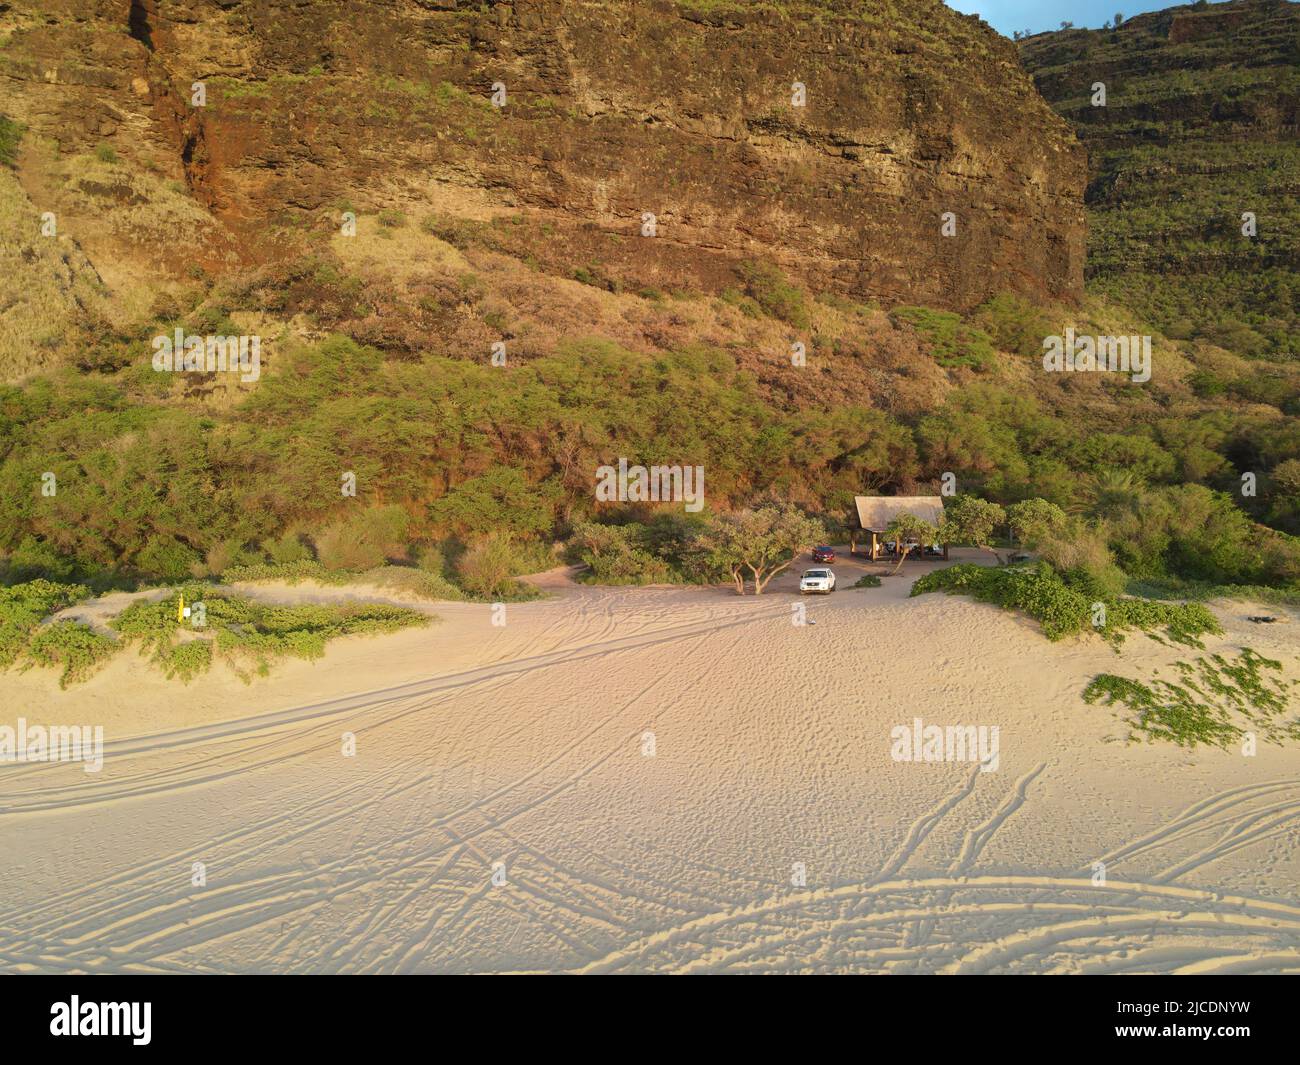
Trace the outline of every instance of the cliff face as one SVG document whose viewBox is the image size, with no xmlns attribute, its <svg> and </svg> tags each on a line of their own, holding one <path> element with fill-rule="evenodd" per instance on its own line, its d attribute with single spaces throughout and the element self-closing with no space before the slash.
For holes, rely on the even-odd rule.
<svg viewBox="0 0 1300 1065">
<path fill-rule="evenodd" d="M 1110 30 L 1071 30 L 1031 36 L 1020 43 L 1021 54 L 1043 95 L 1073 126 L 1088 149 L 1089 285 L 1120 299 L 1176 335 L 1206 335 L 1248 354 L 1300 354 L 1300 214 L 1295 207 L 1300 186 L 1300 4 L 1278 0 L 1236 0 L 1230 3 L 1185 6 L 1137 16 Z M 1106 106 L 1093 105 L 1093 84 L 1106 85 Z M 1254 215 L 1256 233 L 1242 233 L 1245 213 Z M 1250 327 L 1230 337 L 1234 321 Z"/>
<path fill-rule="evenodd" d="M 132 257 L 163 273 L 201 262 L 209 271 L 280 257 L 337 224 L 340 211 L 427 205 L 447 215 L 481 219 L 510 210 L 544 223 L 525 253 L 544 269 L 569 271 L 591 261 L 620 283 L 724 289 L 744 258 L 770 261 L 818 290 L 965 309 L 1004 289 L 1037 298 L 1077 298 L 1082 286 L 1084 156 L 1071 131 L 1036 94 L 1009 41 L 937 2 L 735 4 L 705 0 L 455 2 L 448 0 L 14 0 L 1 15 L 0 112 L 27 126 L 19 177 L 35 205 L 63 211 L 93 259 Z M 91 180 L 72 161 L 99 151 L 140 172 L 143 182 Z M 657 216 L 656 239 L 640 238 L 645 212 Z M 956 215 L 956 237 L 940 236 L 942 213 Z M 150 206 L 165 207 L 172 223 L 152 227 Z M 792 106 L 795 81 L 806 85 L 807 106 Z M 123 205 L 137 206 L 135 227 L 120 224 Z M 506 89 L 505 107 L 490 103 L 497 83 Z M 203 82 L 204 106 L 191 104 L 195 82 Z"/>
</svg>

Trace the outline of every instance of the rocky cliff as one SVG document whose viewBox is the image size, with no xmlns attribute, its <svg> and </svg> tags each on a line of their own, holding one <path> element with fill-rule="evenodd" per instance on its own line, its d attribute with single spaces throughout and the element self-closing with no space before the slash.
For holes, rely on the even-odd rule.
<svg viewBox="0 0 1300 1065">
<path fill-rule="evenodd" d="M 1084 156 L 1074 136 L 1035 92 L 1010 41 L 933 0 L 732 4 L 715 0 L 520 0 L 489 3 L 425 0 L 15 0 L 0 6 L 0 112 L 25 127 L 16 174 L 34 211 L 55 211 L 109 287 L 203 269 L 214 273 L 291 254 L 338 226 L 341 213 L 430 206 L 448 216 L 480 220 L 513 211 L 533 222 L 520 253 L 546 271 L 569 272 L 591 261 L 615 283 L 723 290 L 743 259 L 771 262 L 816 290 L 965 309 L 1004 289 L 1036 298 L 1075 298 L 1082 286 Z M 941 236 L 943 213 L 955 215 L 956 236 Z M 641 239 L 646 213 L 655 215 L 655 239 Z"/>
</svg>

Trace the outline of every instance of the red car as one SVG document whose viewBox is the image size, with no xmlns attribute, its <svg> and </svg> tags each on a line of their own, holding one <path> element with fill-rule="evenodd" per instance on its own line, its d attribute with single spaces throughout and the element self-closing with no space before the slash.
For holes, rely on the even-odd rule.
<svg viewBox="0 0 1300 1065">
<path fill-rule="evenodd" d="M 818 563 L 833 563 L 835 560 L 835 553 L 833 548 L 829 546 L 823 545 L 815 547 L 812 553 L 813 560 Z"/>
</svg>

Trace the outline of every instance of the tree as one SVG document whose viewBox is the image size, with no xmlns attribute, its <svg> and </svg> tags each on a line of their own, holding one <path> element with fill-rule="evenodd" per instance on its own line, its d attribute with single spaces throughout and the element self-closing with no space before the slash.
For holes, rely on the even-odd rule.
<svg viewBox="0 0 1300 1065">
<path fill-rule="evenodd" d="M 1272 471 L 1271 476 L 1273 483 L 1280 492 L 1300 497 L 1300 459 L 1287 459 L 1276 466 Z"/>
<path fill-rule="evenodd" d="M 999 505 L 972 495 L 962 495 L 950 506 L 946 508 L 940 526 L 941 537 L 945 543 L 970 543 L 991 553 L 999 565 L 1006 562 L 991 545 L 995 529 L 1006 522 L 1006 511 Z"/>
<path fill-rule="evenodd" d="M 935 542 L 939 536 L 938 530 L 932 525 L 910 512 L 901 512 L 891 521 L 885 530 L 886 538 L 894 540 L 900 553 L 894 572 L 899 572 L 909 552 L 906 541 L 915 540 L 921 545 Z"/>
<path fill-rule="evenodd" d="M 1113 17 L 1113 24 L 1116 29 L 1118 29 L 1122 23 L 1124 18 L 1122 13 L 1117 12 Z"/>
<path fill-rule="evenodd" d="M 1017 540 L 1028 546 L 1036 545 L 1049 538 L 1060 534 L 1066 528 L 1068 520 L 1066 513 L 1056 505 L 1040 498 L 1034 498 L 1014 504 L 1007 509 L 1007 518 L 1013 534 Z"/>
<path fill-rule="evenodd" d="M 738 593 L 743 595 L 747 569 L 756 595 L 760 594 L 774 576 L 785 570 L 798 554 L 821 541 L 826 536 L 822 524 L 790 504 L 777 505 L 773 504 L 717 517 L 700 537 L 699 544 L 706 563 L 729 573 Z"/>
<path fill-rule="evenodd" d="M 1090 518 L 1106 520 L 1128 512 L 1135 506 L 1145 487 L 1140 477 L 1130 470 L 1107 468 L 1095 472 L 1086 479 L 1083 486 L 1083 510 Z"/>
</svg>

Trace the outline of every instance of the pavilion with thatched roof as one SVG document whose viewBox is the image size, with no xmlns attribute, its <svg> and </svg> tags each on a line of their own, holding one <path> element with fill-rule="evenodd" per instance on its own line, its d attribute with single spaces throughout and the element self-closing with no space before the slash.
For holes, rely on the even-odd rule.
<svg viewBox="0 0 1300 1065">
<path fill-rule="evenodd" d="M 850 554 L 877 559 L 883 549 L 883 534 L 893 520 L 902 513 L 909 513 L 938 528 L 943 516 L 944 504 L 941 496 L 856 496 L 854 500 L 856 524 L 851 520 L 849 524 Z M 949 557 L 947 545 L 943 544 L 943 558 Z M 863 551 L 858 549 L 858 540 L 863 540 Z"/>
</svg>

